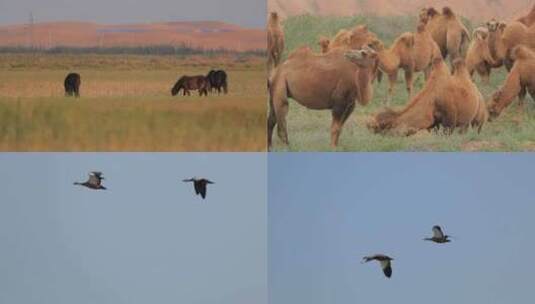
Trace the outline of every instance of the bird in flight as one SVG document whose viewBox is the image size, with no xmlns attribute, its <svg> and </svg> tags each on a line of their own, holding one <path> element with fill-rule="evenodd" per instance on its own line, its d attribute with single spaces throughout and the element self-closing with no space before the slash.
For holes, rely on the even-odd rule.
<svg viewBox="0 0 535 304">
<path fill-rule="evenodd" d="M 200 178 L 200 179 L 193 177 L 195 178 L 185 179 L 184 178 L 183 182 L 193 182 L 196 195 L 201 195 L 201 196 L 204 200 L 206 196 L 207 187 L 207 184 L 214 184 L 214 182 L 204 178 Z"/>
<path fill-rule="evenodd" d="M 388 256 L 381 254 L 375 254 L 377 255 L 367 256 L 363 258 L 363 263 L 366 263 L 374 260 L 379 262 L 384 274 L 387 278 L 390 278 L 392 274 L 391 261 L 395 259 Z"/>
<path fill-rule="evenodd" d="M 107 188 L 102 185 L 102 180 L 104 180 L 104 177 L 102 176 L 102 172 L 95 171 L 89 173 L 89 177 L 87 181 L 82 183 L 80 182 L 74 182 L 74 185 L 78 185 L 86 187 L 95 190 L 106 190 Z"/>
<path fill-rule="evenodd" d="M 425 241 L 430 241 L 441 244 L 450 242 L 450 236 L 444 234 L 441 227 L 437 225 L 436 225 L 432 227 L 433 235 L 433 236 L 429 238 L 424 238 Z"/>
</svg>

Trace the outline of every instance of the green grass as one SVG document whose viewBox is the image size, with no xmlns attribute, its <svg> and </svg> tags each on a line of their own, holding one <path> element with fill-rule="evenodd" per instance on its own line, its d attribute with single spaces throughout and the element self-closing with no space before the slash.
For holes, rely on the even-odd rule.
<svg viewBox="0 0 535 304">
<path fill-rule="evenodd" d="M 374 83 L 374 98 L 368 106 L 358 106 L 343 128 L 337 151 L 535 151 L 535 108 L 533 100 L 528 97 L 523 112 L 519 111 L 516 101 L 495 121 L 487 123 L 480 134 L 473 130 L 466 133 L 447 136 L 423 131 L 411 137 L 397 137 L 373 134 L 365 127 L 366 123 L 372 116 L 383 108 L 387 90 L 387 80 L 380 84 Z M 367 24 L 369 28 L 388 44 L 404 31 L 411 31 L 416 23 L 416 18 L 411 16 L 389 17 L 388 18 L 371 16 L 337 17 L 300 16 L 290 18 L 284 23 L 288 52 L 302 45 L 307 45 L 318 51 L 317 38 L 322 35 L 332 37 L 340 28 L 350 28 L 358 24 Z M 290 147 L 283 146 L 274 131 L 274 151 L 332 151 L 330 144 L 330 131 L 331 115 L 330 111 L 319 111 L 309 110 L 292 100 L 287 120 Z M 482 84 L 476 75 L 476 84 L 484 96 L 488 97 L 500 87 L 507 75 L 505 69 L 493 70 L 489 85 Z M 407 94 L 405 89 L 403 75 L 399 73 L 399 80 L 396 85 L 391 106 L 398 109 L 407 103 Z M 423 74 L 418 74 L 414 87 L 414 92 L 418 92 L 424 85 Z"/>
<path fill-rule="evenodd" d="M 201 57 L 193 66 L 169 57 L 147 56 L 112 56 L 86 55 L 75 57 L 59 55 L 38 57 L 19 55 L 11 57 L 10 64 L 17 67 L 9 67 L 4 57 L 0 62 L 0 134 L 0 151 L 265 151 L 265 72 L 263 64 L 251 62 L 206 62 Z M 181 74 L 204 74 L 213 66 L 225 68 L 229 75 L 229 95 L 199 97 L 170 96 L 170 88 Z M 72 70 L 78 71 L 82 75 L 81 98 L 64 98 L 63 80 L 67 72 Z"/>
</svg>

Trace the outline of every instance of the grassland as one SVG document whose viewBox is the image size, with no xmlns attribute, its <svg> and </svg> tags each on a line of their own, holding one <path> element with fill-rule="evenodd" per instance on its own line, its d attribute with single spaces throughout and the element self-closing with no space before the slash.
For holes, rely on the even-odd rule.
<svg viewBox="0 0 535 304">
<path fill-rule="evenodd" d="M 202 57 L 111 55 L 65 55 L 7 54 L 0 56 L 0 150 L 6 151 L 265 151 L 265 82 L 264 59 L 257 57 Z M 186 97 L 170 95 L 170 88 L 181 74 L 206 74 L 210 68 L 223 68 L 228 72 L 230 91 L 228 95 L 213 95 L 201 98 L 197 96 Z M 82 75 L 81 98 L 77 99 L 64 97 L 63 82 L 65 75 L 71 71 L 76 71 Z"/>
<path fill-rule="evenodd" d="M 524 111 L 520 111 L 515 101 L 496 121 L 486 124 L 481 134 L 471 130 L 465 134 L 455 134 L 451 136 L 438 135 L 426 132 L 421 132 L 411 137 L 397 137 L 372 134 L 365 126 L 366 122 L 376 113 L 382 109 L 386 94 L 387 82 L 375 84 L 373 101 L 366 107 L 358 106 L 353 114 L 344 126 L 337 151 L 535 151 L 535 108 L 533 100 L 528 97 Z M 352 17 L 332 17 L 300 16 L 289 18 L 284 25 L 287 47 L 287 53 L 299 46 L 307 45 L 319 52 L 317 41 L 319 36 L 333 37 L 340 28 L 350 28 L 357 24 L 365 24 L 388 45 L 400 34 L 406 31 L 413 31 L 417 19 L 411 16 L 389 17 L 362 16 Z M 331 115 L 329 111 L 310 111 L 292 100 L 288 116 L 288 131 L 290 143 L 289 147 L 282 145 L 274 133 L 274 151 L 332 151 L 329 145 Z M 507 75 L 505 69 L 493 71 L 490 84 L 482 84 L 476 76 L 476 83 L 484 96 L 488 97 L 499 88 Z M 391 106 L 396 109 L 407 103 L 407 94 L 404 88 L 404 79 L 400 72 Z M 415 93 L 424 85 L 423 75 L 418 75 L 415 85 Z M 472 24 L 465 22 L 471 28 Z"/>
</svg>

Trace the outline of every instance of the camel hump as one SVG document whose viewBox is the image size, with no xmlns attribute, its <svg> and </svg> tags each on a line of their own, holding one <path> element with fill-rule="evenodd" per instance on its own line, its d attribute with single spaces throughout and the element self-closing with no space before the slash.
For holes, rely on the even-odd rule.
<svg viewBox="0 0 535 304">
<path fill-rule="evenodd" d="M 514 47 L 512 51 L 512 58 L 516 60 L 522 60 L 531 59 L 535 59 L 535 53 L 532 51 L 527 47 L 523 45 L 519 45 L 515 47 Z"/>
<path fill-rule="evenodd" d="M 451 8 L 447 6 L 445 6 L 444 8 L 443 6 L 442 14 L 448 18 L 452 18 L 456 16 L 455 15 Z"/>
<path fill-rule="evenodd" d="M 430 17 L 434 17 L 434 16 L 439 14 L 439 12 L 433 7 L 429 7 L 427 10 L 427 15 Z"/>
</svg>

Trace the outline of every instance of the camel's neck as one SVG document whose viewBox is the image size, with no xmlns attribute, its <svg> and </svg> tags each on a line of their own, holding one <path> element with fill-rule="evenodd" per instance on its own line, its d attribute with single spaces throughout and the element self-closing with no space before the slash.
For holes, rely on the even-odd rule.
<svg viewBox="0 0 535 304">
<path fill-rule="evenodd" d="M 369 68 L 359 68 L 356 73 L 356 83 L 358 91 L 358 102 L 362 105 L 366 105 L 370 102 L 373 97 L 373 89 L 372 84 L 373 74 L 373 69 Z"/>
</svg>

